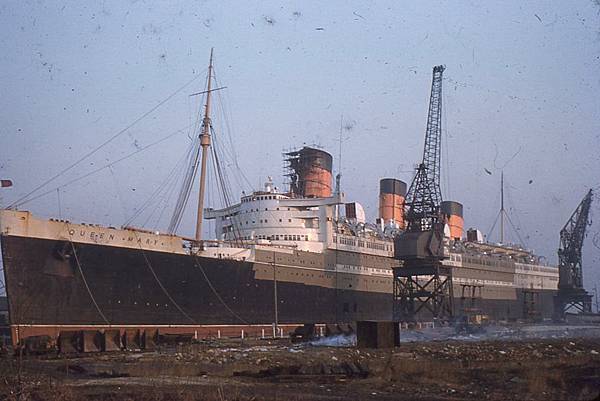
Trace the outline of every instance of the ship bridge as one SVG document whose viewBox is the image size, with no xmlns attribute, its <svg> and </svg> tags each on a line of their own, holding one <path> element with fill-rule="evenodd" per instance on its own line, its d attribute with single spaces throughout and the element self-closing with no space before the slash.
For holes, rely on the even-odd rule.
<svg viewBox="0 0 600 401">
<path fill-rule="evenodd" d="M 282 246 L 292 246 L 298 249 L 316 252 L 322 252 L 324 248 L 331 241 L 332 225 L 336 205 L 344 204 L 344 194 L 337 194 L 327 197 L 302 198 L 279 192 L 269 179 L 262 191 L 255 191 L 251 194 L 242 196 L 239 203 L 223 209 L 205 209 L 204 218 L 215 221 L 215 234 L 217 239 L 223 241 L 233 241 L 237 240 L 250 241 L 260 244 L 270 244 Z"/>
</svg>

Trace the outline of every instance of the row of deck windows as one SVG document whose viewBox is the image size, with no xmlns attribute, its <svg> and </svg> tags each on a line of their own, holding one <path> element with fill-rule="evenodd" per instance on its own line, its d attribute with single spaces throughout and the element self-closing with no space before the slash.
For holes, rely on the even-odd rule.
<svg viewBox="0 0 600 401">
<path fill-rule="evenodd" d="M 268 223 L 268 219 L 260 219 L 259 222 L 259 224 L 266 224 Z M 291 223 L 292 221 L 292 219 L 288 219 L 288 222 Z M 248 225 L 249 223 L 249 221 L 246 221 L 245 224 Z M 252 224 L 256 224 L 256 221 L 252 221 Z M 279 219 L 280 224 L 282 221 L 282 219 Z"/>
<path fill-rule="evenodd" d="M 264 196 L 260 196 L 249 198 L 244 198 L 242 199 L 242 203 L 244 203 L 259 200 L 271 200 L 282 199 L 282 197 L 281 196 L 273 195 L 266 195 Z"/>
<path fill-rule="evenodd" d="M 348 245 L 352 246 L 365 247 L 369 249 L 375 249 L 385 251 L 391 251 L 392 249 L 391 245 L 382 244 L 374 242 L 370 242 L 361 240 L 352 239 L 341 237 L 339 239 L 339 243 L 343 245 Z M 333 236 L 333 243 L 338 243 L 338 239 L 337 236 Z"/>
<path fill-rule="evenodd" d="M 262 235 L 262 234 L 254 237 L 248 236 L 244 236 L 243 239 L 246 240 L 258 239 L 260 240 L 291 241 L 308 241 L 308 235 L 296 235 L 292 234 L 278 235 Z"/>
<path fill-rule="evenodd" d="M 462 259 L 463 262 L 474 264 L 490 266 L 507 267 L 512 267 L 513 265 L 509 262 L 507 262 L 499 260 L 486 260 L 482 258 L 472 257 L 467 257 L 463 256 Z"/>
</svg>

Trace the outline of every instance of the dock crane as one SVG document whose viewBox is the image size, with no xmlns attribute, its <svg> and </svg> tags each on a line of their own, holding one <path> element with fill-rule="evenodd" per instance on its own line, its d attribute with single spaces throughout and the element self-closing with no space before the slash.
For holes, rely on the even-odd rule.
<svg viewBox="0 0 600 401">
<path fill-rule="evenodd" d="M 452 274 L 451 268 L 441 263 L 444 258 L 444 223 L 441 217 L 440 209 L 442 201 L 440 181 L 442 118 L 442 81 L 445 68 L 442 64 L 433 68 L 433 74 L 425 140 L 423 158 L 417 169 L 406 198 L 406 231 L 395 238 L 395 258 L 401 261 L 401 266 L 394 269 L 394 286 L 393 290 L 394 302 L 394 321 L 414 321 L 417 313 L 428 311 L 432 318 L 451 318 L 453 313 Z"/>
<path fill-rule="evenodd" d="M 440 207 L 442 200 L 440 184 L 442 109 L 442 80 L 445 67 L 441 65 L 433 67 L 433 74 L 425 141 L 422 161 L 417 168 L 416 174 L 408 190 L 406 203 L 407 207 L 407 231 L 412 232 L 428 231 L 438 222 L 440 215 Z"/>
<path fill-rule="evenodd" d="M 554 315 L 556 321 L 564 319 L 566 311 L 573 309 L 582 313 L 591 313 L 591 305 L 592 295 L 588 294 L 583 285 L 582 254 L 582 250 L 586 229 L 589 223 L 589 213 L 593 195 L 591 188 L 580 203 L 560 232 L 560 245 L 558 250 L 559 266 L 559 277 L 558 292 L 554 299 Z"/>
</svg>

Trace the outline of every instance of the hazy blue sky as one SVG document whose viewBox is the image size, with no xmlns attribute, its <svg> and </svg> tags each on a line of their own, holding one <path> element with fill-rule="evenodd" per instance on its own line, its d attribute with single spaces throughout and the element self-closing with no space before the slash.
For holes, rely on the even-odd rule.
<svg viewBox="0 0 600 401">
<path fill-rule="evenodd" d="M 488 233 L 499 208 L 499 172 L 504 166 L 509 212 L 527 245 L 555 262 L 559 231 L 588 188 L 600 186 L 600 6 L 597 1 L 404 2 L 400 1 L 293 2 L 151 1 L 56 2 L 19 0 L 0 3 L 1 62 L 0 79 L 0 177 L 14 180 L 14 188 L 2 190 L 2 206 L 12 202 L 117 133 L 197 75 L 198 79 L 88 160 L 39 192 L 50 189 L 139 149 L 179 129 L 182 133 L 60 191 L 60 214 L 72 220 L 121 225 L 166 177 L 189 144 L 188 134 L 201 100 L 188 95 L 203 89 L 210 47 L 214 47 L 217 79 L 228 88 L 220 92 L 214 116 L 216 135 L 228 145 L 230 136 L 238 165 L 255 188 L 270 174 L 282 185 L 281 150 L 304 144 L 318 144 L 338 157 L 340 117 L 344 117 L 341 184 L 349 199 L 362 202 L 370 218 L 376 217 L 378 178 L 393 176 L 410 182 L 414 165 L 421 157 L 433 65 L 445 63 L 444 100 L 443 196 L 465 204 L 465 224 Z M 600 242 L 598 222 L 592 225 L 585 249 L 586 278 L 590 287 L 600 276 L 600 249 L 592 241 Z M 21 207 L 46 217 L 59 215 L 57 191 Z M 193 213 L 189 213 L 181 231 L 189 236 L 193 231 Z M 243 188 L 237 184 L 235 167 L 230 173 L 235 198 Z M 158 227 L 165 228 L 171 209 L 165 211 Z M 208 206 L 216 199 L 213 185 Z M 147 221 L 152 228 L 158 213 Z M 134 221 L 142 225 L 148 214 Z M 598 216 L 600 199 L 592 212 Z"/>
</svg>

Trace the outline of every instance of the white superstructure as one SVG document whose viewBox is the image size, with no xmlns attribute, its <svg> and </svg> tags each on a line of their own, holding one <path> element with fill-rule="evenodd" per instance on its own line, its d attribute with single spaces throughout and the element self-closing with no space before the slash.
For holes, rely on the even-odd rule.
<svg viewBox="0 0 600 401">
<path fill-rule="evenodd" d="M 205 218 L 214 220 L 217 243 L 221 244 L 219 248 L 204 247 L 205 254 L 212 254 L 226 257 L 237 249 L 272 249 L 281 252 L 288 249 L 320 254 L 328 250 L 346 252 L 356 255 L 383 257 L 389 261 L 386 268 L 375 267 L 366 262 L 351 264 L 336 264 L 338 271 L 356 274 L 370 274 L 374 272 L 392 278 L 392 266 L 399 264 L 394 258 L 393 233 L 377 225 L 338 215 L 345 201 L 342 193 L 326 198 L 297 198 L 278 191 L 269 179 L 262 191 L 256 191 L 249 195 L 243 195 L 239 203 L 220 210 L 206 209 Z M 558 268 L 543 264 L 529 252 L 520 248 L 473 242 L 446 240 L 448 258 L 442 263 L 455 267 L 454 285 L 467 284 L 513 288 L 556 290 L 558 283 Z"/>
</svg>

